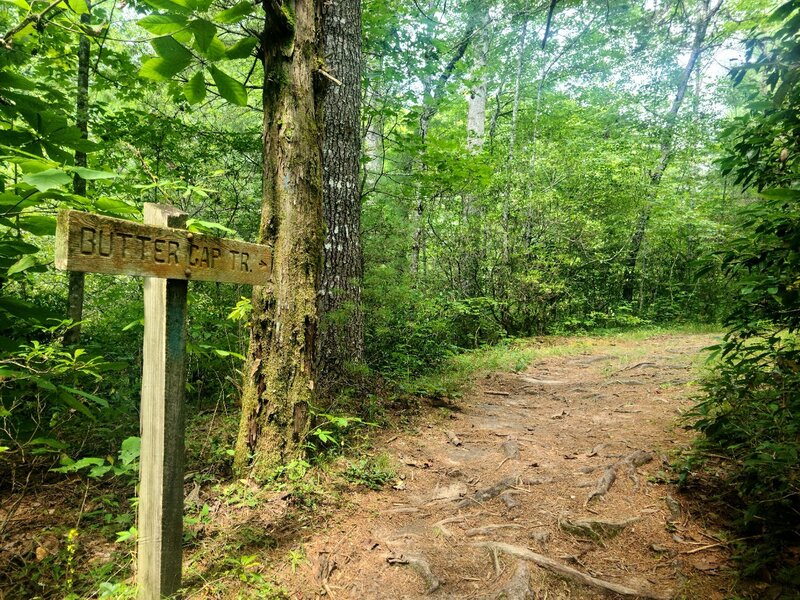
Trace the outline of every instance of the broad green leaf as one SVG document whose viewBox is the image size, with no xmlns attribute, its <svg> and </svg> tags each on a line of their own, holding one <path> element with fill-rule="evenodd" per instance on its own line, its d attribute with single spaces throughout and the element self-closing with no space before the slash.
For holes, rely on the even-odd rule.
<svg viewBox="0 0 800 600">
<path fill-rule="evenodd" d="M 192 12 L 192 7 L 181 0 L 144 0 L 145 3 L 155 9 L 170 12 L 184 13 L 188 14 Z"/>
<path fill-rule="evenodd" d="M 170 36 L 163 36 L 151 40 L 151 44 L 158 56 L 168 61 L 173 69 L 177 69 L 176 73 L 188 66 L 192 59 L 192 54 L 182 45 Z"/>
<path fill-rule="evenodd" d="M 159 35 L 171 34 L 183 29 L 187 26 L 187 21 L 185 17 L 179 15 L 169 14 L 159 14 L 157 15 L 150 15 L 138 21 L 139 25 L 151 33 Z"/>
<path fill-rule="evenodd" d="M 254 7 L 253 3 L 246 0 L 243 0 L 234 6 L 218 13 L 214 16 L 214 20 L 220 23 L 233 23 L 237 22 L 253 12 Z"/>
<path fill-rule="evenodd" d="M 129 214 L 138 212 L 137 208 L 119 199 L 104 197 L 100 197 L 94 201 L 95 208 L 100 211 L 116 214 Z"/>
<path fill-rule="evenodd" d="M 258 40 L 252 36 L 247 38 L 244 38 L 238 41 L 232 46 L 226 50 L 226 59 L 241 59 L 250 57 L 254 49 L 258 45 Z"/>
<path fill-rule="evenodd" d="M 223 235 L 236 236 L 237 232 L 234 230 L 218 223 L 191 218 L 186 221 L 186 228 L 190 231 L 205 233 L 211 235 Z"/>
<path fill-rule="evenodd" d="M 183 91 L 185 97 L 190 104 L 196 104 L 202 101 L 206 95 L 205 77 L 202 71 L 199 71 L 194 74 L 184 86 Z"/>
<path fill-rule="evenodd" d="M 111 179 L 118 178 L 117 174 L 104 171 L 95 170 L 82 167 L 71 167 L 70 170 L 76 173 L 84 179 L 88 180 Z"/>
<path fill-rule="evenodd" d="M 0 257 L 5 256 L 14 256 L 22 254 L 34 254 L 40 251 L 40 247 L 27 243 L 17 238 L 12 239 L 8 239 L 0 240 Z"/>
<path fill-rule="evenodd" d="M 159 57 L 150 59 L 143 64 L 139 72 L 139 76 L 156 81 L 169 81 L 183 69 L 188 65 L 185 64 L 175 63 Z"/>
<path fill-rule="evenodd" d="M 214 36 L 209 43 L 207 48 L 204 50 L 198 49 L 205 58 L 213 62 L 224 59 L 226 56 L 226 48 L 223 42 L 216 36 Z"/>
<path fill-rule="evenodd" d="M 66 185 L 72 182 L 72 177 L 63 171 L 56 169 L 49 169 L 36 173 L 27 174 L 22 177 L 22 181 L 37 188 L 40 192 Z"/>
<path fill-rule="evenodd" d="M 195 43 L 198 49 L 203 52 L 207 51 L 216 34 L 216 26 L 204 19 L 196 19 L 189 24 L 190 30 L 194 33 Z"/>
<path fill-rule="evenodd" d="M 31 90 L 36 89 L 36 84 L 31 80 L 16 73 L 11 72 L 8 70 L 4 69 L 0 71 L 0 89 L 12 89 Z"/>
<path fill-rule="evenodd" d="M 210 71 L 213 79 L 218 89 L 221 96 L 233 104 L 240 106 L 247 106 L 247 91 L 244 85 L 217 68 L 210 65 Z"/>
<path fill-rule="evenodd" d="M 54 235 L 56 227 L 56 220 L 53 216 L 30 214 L 22 214 L 18 220 L 20 228 L 33 234 L 38 236 L 47 235 Z"/>
<path fill-rule="evenodd" d="M 140 457 L 140 451 L 141 441 L 140 437 L 128 437 L 122 442 L 119 454 L 120 459 L 123 464 L 129 465 Z"/>
<path fill-rule="evenodd" d="M 771 189 L 766 189 L 761 192 L 761 195 L 768 199 L 777 200 L 796 200 L 800 199 L 800 189 L 778 188 Z"/>
<path fill-rule="evenodd" d="M 72 10 L 79 15 L 90 13 L 87 5 L 86 0 L 67 0 L 67 3 Z"/>
<path fill-rule="evenodd" d="M 13 39 L 18 40 L 24 39 L 26 37 L 32 35 L 38 35 L 37 29 L 33 23 L 30 23 L 13 35 Z"/>
<path fill-rule="evenodd" d="M 15 263 L 8 269 L 7 274 L 9 277 L 15 274 L 26 270 L 36 265 L 37 264 L 35 259 L 32 255 L 28 254 L 20 259 Z"/>
<path fill-rule="evenodd" d="M 2 3 L 11 5 L 23 9 L 21 10 L 30 11 L 31 7 L 25 0 L 2 0 Z"/>
</svg>

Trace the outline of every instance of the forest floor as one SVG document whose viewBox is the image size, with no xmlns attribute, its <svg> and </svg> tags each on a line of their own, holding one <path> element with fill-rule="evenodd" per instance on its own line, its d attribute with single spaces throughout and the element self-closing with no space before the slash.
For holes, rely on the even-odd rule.
<svg viewBox="0 0 800 600">
<path fill-rule="evenodd" d="M 186 487 L 184 578 L 186 600 L 213 598 L 374 599 L 563 599 L 615 598 L 617 592 L 646 598 L 705 599 L 749 597 L 740 590 L 721 511 L 707 488 L 678 489 L 682 451 L 690 446 L 693 434 L 680 417 L 692 407 L 704 359 L 701 349 L 716 342 L 711 334 L 637 333 L 613 337 L 549 338 L 522 343 L 520 359 L 472 376 L 460 398 L 425 403 L 397 427 L 372 433 L 355 457 L 341 457 L 309 470 L 305 464 L 290 466 L 282 484 L 263 487 L 248 481 L 219 478 L 190 464 Z M 73 477 L 2 501 L 15 510 L 0 513 L 12 528 L 0 550 L 0 599 L 66 597 L 65 591 L 78 592 L 73 598 L 134 598 L 133 537 L 115 533 L 132 525 L 131 488 Z M 790 597 L 758 585 L 749 591 L 759 598 Z M 205 429 L 217 435 L 225 421 L 214 416 Z M 235 435 L 235 414 L 227 419 Z M 72 528 L 79 537 L 69 542 Z"/>
<path fill-rule="evenodd" d="M 302 546 L 307 561 L 276 574 L 293 598 L 477 598 L 615 598 L 609 587 L 633 597 L 707 599 L 730 597 L 734 580 L 729 549 L 717 516 L 700 495 L 684 496 L 677 486 L 677 474 L 671 466 L 679 451 L 689 446 L 692 434 L 681 425 L 681 415 L 692 407 L 693 384 L 702 360 L 699 350 L 715 342 L 711 335 L 657 335 L 644 339 L 589 338 L 565 341 L 565 352 L 538 359 L 521 372 L 486 373 L 458 402 L 424 413 L 415 432 L 386 436 L 377 443 L 395 464 L 399 478 L 393 487 L 349 497 L 349 509 L 333 515 L 325 528 L 308 537 Z"/>
</svg>

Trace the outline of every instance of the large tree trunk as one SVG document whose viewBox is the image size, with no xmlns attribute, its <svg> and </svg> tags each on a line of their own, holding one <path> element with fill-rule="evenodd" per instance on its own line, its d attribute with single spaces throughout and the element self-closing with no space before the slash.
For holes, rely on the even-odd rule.
<svg viewBox="0 0 800 600">
<path fill-rule="evenodd" d="M 328 69 L 342 84 L 329 87 L 325 99 L 325 131 L 323 147 L 323 189 L 325 222 L 327 227 L 324 248 L 324 265 L 319 295 L 320 327 L 318 350 L 321 383 L 327 387 L 347 377 L 347 365 L 363 363 L 363 318 L 361 304 L 361 284 L 363 273 L 363 261 L 360 240 L 360 201 L 359 166 L 361 151 L 360 126 L 361 24 L 361 0 L 332 0 L 323 4 L 324 50 Z"/>
<path fill-rule="evenodd" d="M 260 241 L 272 247 L 274 268 L 271 280 L 264 286 L 254 287 L 250 348 L 245 368 L 241 418 L 235 458 L 235 468 L 260 480 L 272 475 L 277 467 L 301 455 L 308 428 L 308 407 L 315 390 L 315 354 L 317 323 L 317 292 L 322 263 L 323 228 L 321 151 L 322 145 L 322 99 L 315 70 L 320 63 L 319 25 L 321 16 L 321 0 L 263 0 L 266 17 L 263 54 L 265 78 L 263 98 L 264 109 L 263 196 Z"/>
<path fill-rule="evenodd" d="M 80 130 L 82 139 L 88 139 L 89 78 L 90 43 L 87 36 L 82 33 L 79 37 L 76 102 L 76 127 Z M 66 346 L 76 344 L 80 341 L 81 327 L 80 322 L 83 316 L 85 273 L 81 272 L 70 271 L 68 275 L 68 296 L 67 317 L 76 324 L 65 332 L 63 342 Z M 76 195 L 85 196 L 87 191 L 86 180 L 75 173 L 73 181 L 73 191 Z M 88 163 L 86 153 L 76 149 L 74 156 L 75 166 L 86 167 Z M 80 18 L 81 26 L 88 26 L 90 22 L 90 13 L 83 13 Z"/>
<path fill-rule="evenodd" d="M 657 190 L 664 174 L 672 158 L 674 149 L 674 138 L 678 115 L 684 100 L 692 74 L 704 49 L 705 40 L 712 20 L 720 8 L 723 0 L 717 0 L 712 7 L 709 0 L 703 0 L 700 14 L 695 24 L 693 41 L 689 58 L 681 74 L 673 101 L 666 117 L 660 144 L 660 154 L 658 162 L 650 174 L 650 197 L 638 215 L 636 226 L 630 242 L 629 251 L 624 264 L 622 295 L 624 301 L 629 302 L 633 300 L 636 284 L 635 270 L 639 255 L 645 236 Z"/>
</svg>

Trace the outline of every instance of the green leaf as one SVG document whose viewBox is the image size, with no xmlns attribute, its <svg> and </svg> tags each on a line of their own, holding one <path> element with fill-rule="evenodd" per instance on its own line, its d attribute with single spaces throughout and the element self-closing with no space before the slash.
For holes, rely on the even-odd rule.
<svg viewBox="0 0 800 600">
<path fill-rule="evenodd" d="M 19 219 L 19 228 L 38 236 L 49 235 L 54 235 L 56 227 L 56 220 L 53 216 L 30 214 L 22 214 Z"/>
<path fill-rule="evenodd" d="M 234 23 L 239 21 L 251 13 L 254 9 L 253 3 L 243 0 L 243 1 L 228 9 L 221 11 L 214 16 L 214 20 L 220 23 Z"/>
<path fill-rule="evenodd" d="M 18 7 L 26 11 L 30 11 L 31 7 L 25 0 L 3 0 L 3 3 Z"/>
<path fill-rule="evenodd" d="M 37 264 L 35 258 L 29 254 L 24 256 L 15 263 L 8 269 L 7 274 L 9 277 L 15 274 L 26 270 L 36 265 Z"/>
<path fill-rule="evenodd" d="M 199 50 L 205 52 L 208 48 L 216 34 L 216 26 L 210 22 L 204 19 L 196 19 L 189 24 L 190 30 L 194 33 L 195 43 Z"/>
<path fill-rule="evenodd" d="M 188 3 L 181 0 L 174 1 L 170 0 L 144 0 L 144 3 L 155 9 L 170 12 L 169 11 L 188 14 L 192 12 L 192 8 Z"/>
<path fill-rule="evenodd" d="M 32 81 L 18 74 L 5 70 L 0 70 L 0 89 L 11 89 L 32 90 L 36 89 L 36 84 Z"/>
<path fill-rule="evenodd" d="M 77 14 L 80 15 L 89 13 L 89 9 L 85 0 L 67 0 L 67 3 L 72 10 Z"/>
<path fill-rule="evenodd" d="M 57 169 L 47 169 L 47 170 L 35 173 L 27 174 L 22 177 L 22 181 L 37 188 L 38 190 L 43 192 L 48 190 L 66 185 L 72 182 L 72 178 L 65 172 Z"/>
<path fill-rule="evenodd" d="M 188 63 L 182 65 L 159 57 L 150 59 L 143 64 L 139 72 L 141 77 L 157 81 L 169 81 L 183 69 Z"/>
<path fill-rule="evenodd" d="M 247 91 L 243 84 L 242 84 L 214 66 L 210 66 L 210 71 L 213 79 L 218 89 L 221 96 L 233 104 L 240 106 L 247 106 Z"/>
<path fill-rule="evenodd" d="M 94 421 L 96 417 L 85 405 L 72 395 L 67 392 L 62 390 L 59 394 L 60 400 L 69 407 L 76 411 L 81 413 Z"/>
<path fill-rule="evenodd" d="M 0 242 L 0 256 L 12 256 L 22 254 L 36 254 L 40 249 L 39 247 L 22 241 L 18 239 L 6 239 L 1 241 Z"/>
<path fill-rule="evenodd" d="M 234 230 L 218 223 L 191 218 L 186 221 L 186 228 L 190 231 L 204 233 L 211 235 L 218 235 L 223 234 L 232 236 L 236 236 L 237 232 Z"/>
<path fill-rule="evenodd" d="M 171 63 L 178 72 L 187 66 L 192 61 L 192 54 L 185 47 L 170 36 L 163 36 L 151 40 L 151 44 L 158 56 Z"/>
<path fill-rule="evenodd" d="M 202 55 L 210 61 L 214 62 L 225 58 L 227 49 L 222 41 L 216 36 L 214 36 L 205 50 L 198 49 Z"/>
<path fill-rule="evenodd" d="M 254 49 L 258 45 L 258 40 L 252 36 L 247 38 L 244 38 L 238 41 L 232 46 L 226 50 L 226 59 L 241 59 L 250 57 Z"/>
<path fill-rule="evenodd" d="M 132 463 L 140 457 L 140 449 L 141 441 L 140 437 L 127 437 L 122 443 L 119 455 L 120 459 L 123 464 L 128 465 Z"/>
<path fill-rule="evenodd" d="M 84 391 L 66 386 L 62 385 L 60 387 L 68 392 L 85 398 L 104 408 L 108 408 L 109 404 L 108 401 L 102 398 Z"/>
<path fill-rule="evenodd" d="M 169 14 L 160 14 L 156 15 L 150 15 L 138 21 L 139 25 L 151 33 L 159 35 L 167 34 L 171 34 L 183 29 L 187 26 L 187 21 L 185 17 L 179 15 Z"/>
<path fill-rule="evenodd" d="M 115 214 L 129 214 L 138 212 L 137 208 L 119 199 L 104 197 L 100 197 L 94 201 L 95 208 L 99 211 Z"/>
<path fill-rule="evenodd" d="M 70 170 L 76 173 L 81 177 L 86 180 L 113 179 L 119 176 L 117 174 L 104 171 L 95 170 L 82 167 L 71 167 Z"/>
<path fill-rule="evenodd" d="M 206 95 L 205 77 L 202 71 L 197 71 L 183 87 L 183 93 L 187 100 L 191 104 L 196 104 L 202 101 Z"/>
<path fill-rule="evenodd" d="M 800 200 L 800 190 L 796 189 L 776 188 L 771 189 L 766 189 L 761 192 L 761 195 L 766 198 L 774 200 Z"/>
</svg>

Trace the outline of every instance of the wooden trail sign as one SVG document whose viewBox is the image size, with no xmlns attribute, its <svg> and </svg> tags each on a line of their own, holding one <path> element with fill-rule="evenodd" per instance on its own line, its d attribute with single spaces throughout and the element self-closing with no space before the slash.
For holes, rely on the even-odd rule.
<svg viewBox="0 0 800 600">
<path fill-rule="evenodd" d="M 144 337 L 141 412 L 141 444 L 138 519 L 138 557 L 137 576 L 140 600 L 158 600 L 176 595 L 181 583 L 182 546 L 186 314 L 188 279 L 263 285 L 268 283 L 272 268 L 271 250 L 265 246 L 192 233 L 184 230 L 187 215 L 172 206 L 144 203 L 144 224 L 70 210 L 59 212 L 56 234 L 56 267 L 65 270 L 144 276 Z"/>
<path fill-rule="evenodd" d="M 151 223 L 140 223 L 72 210 L 58 212 L 55 263 L 57 268 L 64 270 L 188 280 L 188 279 L 257 285 L 264 283 L 272 268 L 272 257 L 268 247 L 234 240 L 193 233 L 170 226 L 155 226 Z"/>
</svg>

